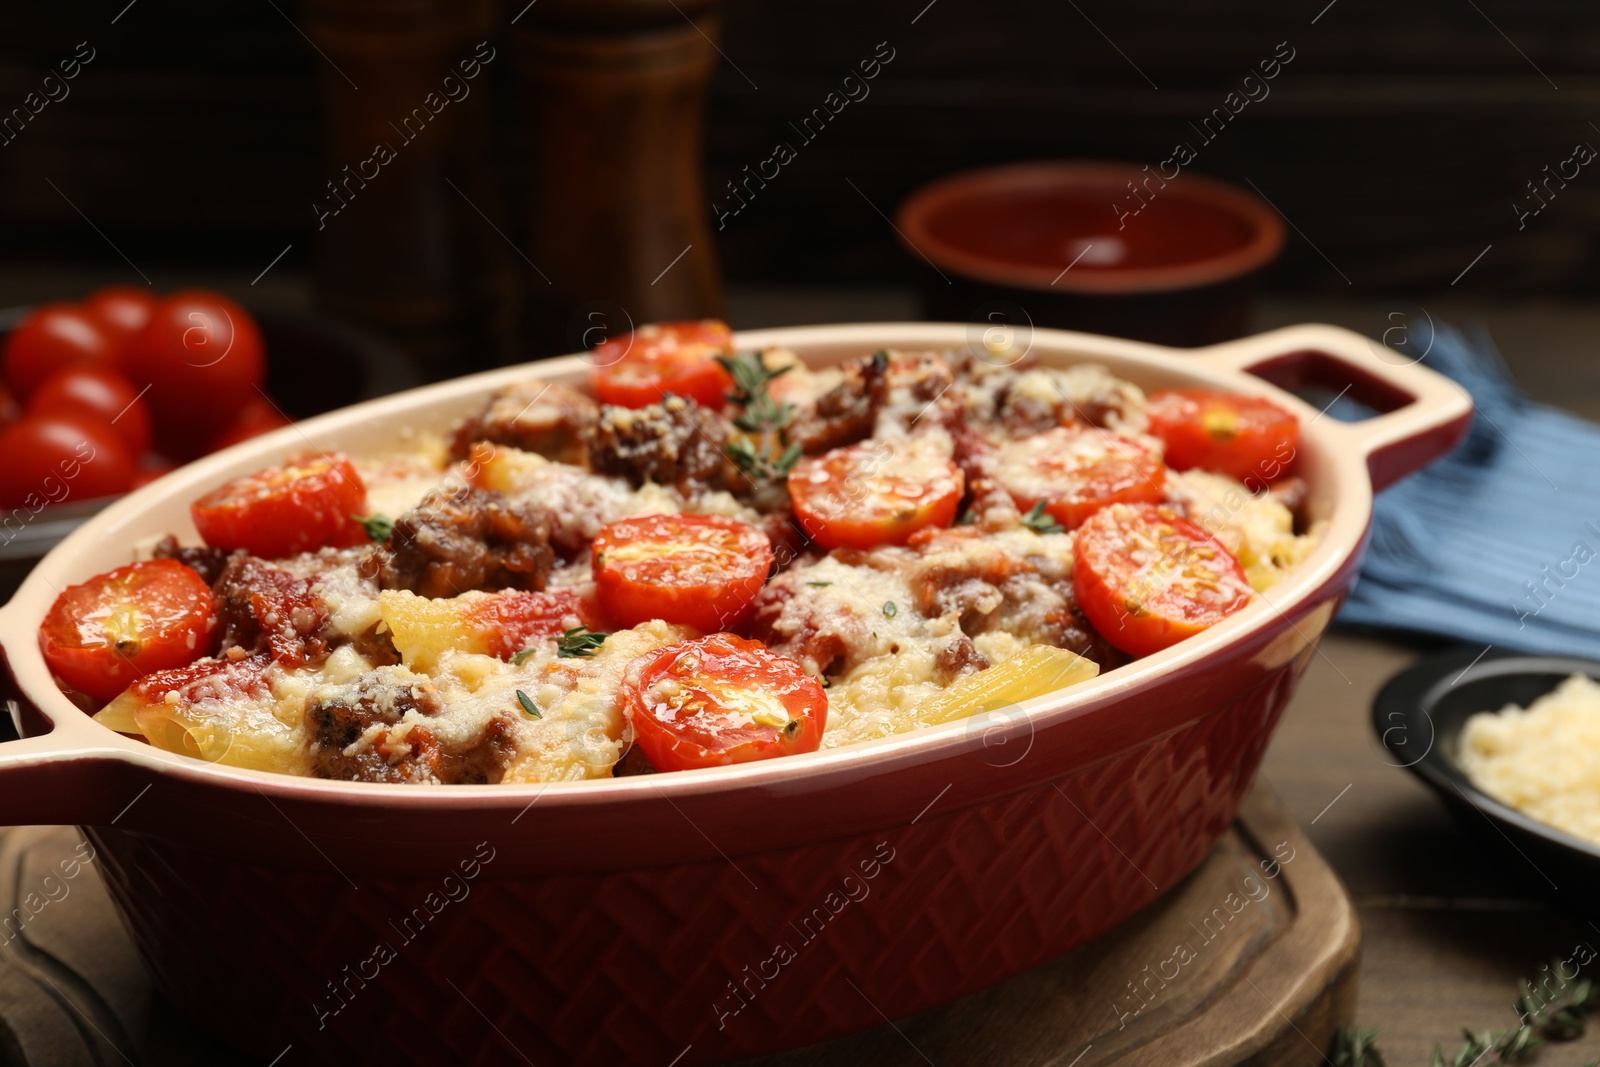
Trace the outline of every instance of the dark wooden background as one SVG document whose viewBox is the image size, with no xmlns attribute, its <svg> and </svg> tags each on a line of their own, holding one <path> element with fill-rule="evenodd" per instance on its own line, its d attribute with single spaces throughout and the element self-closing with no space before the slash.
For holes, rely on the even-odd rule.
<svg viewBox="0 0 1600 1067">
<path fill-rule="evenodd" d="M 1457 287 L 1496 292 L 1584 293 L 1596 289 L 1600 167 L 1589 167 L 1520 233 L 1511 205 L 1545 166 L 1566 158 L 1580 139 L 1599 146 L 1600 10 L 1587 0 L 1341 0 L 1158 3 L 1151 0 L 899 0 L 726 0 L 708 127 L 709 201 L 727 178 L 760 161 L 881 40 L 896 50 L 865 101 L 849 105 L 717 238 L 725 276 L 735 282 L 897 280 L 911 270 L 883 217 L 917 183 L 972 165 L 1051 156 L 1115 157 L 1153 164 L 1282 40 L 1297 58 L 1201 155 L 1194 169 L 1258 185 L 1299 229 L 1270 284 L 1281 291 L 1423 292 L 1443 288 L 1489 243 L 1495 248 Z M 98 51 L 62 102 L 50 104 L 0 155 L 0 256 L 11 260 L 120 261 L 73 204 L 136 262 L 261 266 L 292 242 L 285 266 L 305 265 L 314 251 L 313 198 L 331 172 L 322 156 L 318 80 L 329 72 L 294 24 L 303 21 L 292 0 L 135 0 L 65 0 L 49 4 L 9 4 L 0 22 L 0 114 L 10 109 L 83 39 Z M 492 93 L 499 178 L 511 190 L 524 178 L 528 158 L 509 60 L 493 64 L 476 89 Z M 500 10 L 500 37 L 525 0 L 507 0 Z"/>
</svg>

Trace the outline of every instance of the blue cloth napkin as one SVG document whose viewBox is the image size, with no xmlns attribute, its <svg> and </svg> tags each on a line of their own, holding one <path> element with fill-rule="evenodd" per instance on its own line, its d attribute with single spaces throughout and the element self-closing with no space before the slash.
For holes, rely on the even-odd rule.
<svg viewBox="0 0 1600 1067">
<path fill-rule="evenodd" d="M 1339 615 L 1339 622 L 1426 632 L 1509 649 L 1600 658 L 1600 426 L 1530 400 L 1518 389 L 1485 330 L 1475 327 L 1468 336 L 1441 325 L 1422 364 L 1457 380 L 1472 396 L 1477 408 L 1468 438 L 1446 457 L 1377 497 L 1370 549 L 1354 591 Z"/>
</svg>

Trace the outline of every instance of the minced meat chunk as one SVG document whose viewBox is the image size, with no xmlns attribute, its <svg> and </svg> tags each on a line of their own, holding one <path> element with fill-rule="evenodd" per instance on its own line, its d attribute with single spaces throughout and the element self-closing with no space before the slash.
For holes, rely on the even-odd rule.
<svg viewBox="0 0 1600 1067">
<path fill-rule="evenodd" d="M 292 670 L 322 660 L 329 650 L 327 627 L 329 613 L 326 603 L 314 590 L 315 578 L 301 578 L 243 553 L 230 556 L 217 579 L 212 593 L 221 634 L 220 651 L 240 648 L 249 655 L 268 652 L 274 661 Z"/>
<path fill-rule="evenodd" d="M 583 460 L 582 434 L 596 421 L 599 409 L 595 401 L 571 388 L 539 379 L 529 379 L 495 391 L 482 412 L 465 422 L 456 433 L 454 453 L 458 459 L 464 457 L 475 442 L 486 441 L 537 453 L 558 462 L 581 464 Z"/>
<path fill-rule="evenodd" d="M 152 554 L 154 559 L 174 559 L 190 567 L 209 585 L 215 585 L 229 559 L 230 554 L 227 550 L 205 546 L 181 546 L 175 536 L 169 534 L 156 544 Z"/>
<path fill-rule="evenodd" d="M 429 598 L 452 597 L 471 590 L 543 589 L 553 562 L 548 523 L 525 508 L 514 506 L 499 491 L 464 488 L 434 491 L 395 522 L 388 540 L 374 548 L 364 571 L 376 575 L 381 589 L 406 589 Z"/>
<path fill-rule="evenodd" d="M 306 718 L 313 774 L 318 777 L 341 780 L 400 783 L 491 784 L 499 782 L 515 750 L 513 733 L 504 719 L 491 719 L 482 736 L 461 751 L 449 751 L 428 728 L 414 721 L 416 716 L 433 717 L 444 707 L 437 692 L 428 682 L 396 683 L 370 675 L 335 696 L 315 697 L 307 705 Z"/>
<path fill-rule="evenodd" d="M 723 416 L 684 397 L 668 396 L 662 402 L 635 409 L 606 405 L 584 433 L 589 465 L 594 472 L 624 477 L 636 487 L 648 482 L 675 488 L 686 495 L 725 484 L 727 462 L 722 451 L 731 431 Z"/>
</svg>

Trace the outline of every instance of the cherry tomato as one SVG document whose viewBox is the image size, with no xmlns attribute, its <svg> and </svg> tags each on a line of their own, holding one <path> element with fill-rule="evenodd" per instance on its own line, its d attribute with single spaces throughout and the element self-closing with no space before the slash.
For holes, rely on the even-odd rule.
<svg viewBox="0 0 1600 1067">
<path fill-rule="evenodd" d="M 99 319 L 114 338 L 119 349 L 144 329 L 152 317 L 160 301 L 150 290 L 127 286 L 111 286 L 96 291 L 83 301 L 84 310 Z"/>
<path fill-rule="evenodd" d="M 670 514 L 626 518 L 603 527 L 592 543 L 592 565 L 600 604 L 618 623 L 630 627 L 656 618 L 706 631 L 730 628 L 748 613 L 770 570 L 774 558 L 768 536 L 754 525 L 721 516 Z"/>
<path fill-rule="evenodd" d="M 17 419 L 21 412 L 18 404 L 4 384 L 0 384 L 0 428 Z"/>
<path fill-rule="evenodd" d="M 154 416 L 157 436 L 160 440 L 206 441 L 220 432 L 233 421 L 264 380 L 263 343 L 253 318 L 237 304 L 212 292 L 189 291 L 172 294 L 157 307 L 154 315 L 125 351 L 124 370 L 131 381 L 151 384 L 146 399 Z"/>
<path fill-rule="evenodd" d="M 56 371 L 70 366 L 85 365 L 112 367 L 116 356 L 115 335 L 96 317 L 76 305 L 58 303 L 43 305 L 28 314 L 6 339 L 1 360 L 6 381 L 24 402 L 42 381 Z"/>
<path fill-rule="evenodd" d="M 629 334 L 607 340 L 592 351 L 594 389 L 601 402 L 633 408 L 660 402 L 667 393 L 688 397 L 707 407 L 720 408 L 733 383 L 726 371 L 714 360 L 717 355 L 732 355 L 731 331 L 724 323 L 714 320 L 645 325 Z"/>
<path fill-rule="evenodd" d="M 80 366 L 57 371 L 41 383 L 29 397 L 27 408 L 29 414 L 63 413 L 76 414 L 83 420 L 108 427 L 122 438 L 133 456 L 140 456 L 149 448 L 151 436 L 150 416 L 138 389 L 114 371 L 100 367 Z"/>
<path fill-rule="evenodd" d="M 559 637 L 575 625 L 598 631 L 603 625 L 602 615 L 595 604 L 576 589 L 541 591 L 505 590 L 476 601 L 468 610 L 466 623 L 472 630 L 485 635 L 488 640 L 487 653 L 506 660 L 521 651 Z"/>
<path fill-rule="evenodd" d="M 0 507 L 27 506 L 36 510 L 48 503 L 91 499 L 125 492 L 133 485 L 135 462 L 123 440 L 110 429 L 86 421 L 77 414 L 55 412 L 25 416 L 0 431 Z"/>
<path fill-rule="evenodd" d="M 806 534 L 825 548 L 847 547 L 862 548 L 904 543 L 914 532 L 927 527 L 947 527 L 953 521 L 965 484 L 961 470 L 931 442 L 871 440 L 833 450 L 821 456 L 801 460 L 786 479 L 795 514 Z"/>
<path fill-rule="evenodd" d="M 214 452 L 290 424 L 290 420 L 283 416 L 275 405 L 264 397 L 258 395 L 247 401 L 230 426 L 225 429 L 204 448 L 205 452 Z"/>
<path fill-rule="evenodd" d="M 643 655 L 629 667 L 624 687 L 624 705 L 634 730 L 635 743 L 659 772 L 739 763 L 817 750 L 826 724 L 827 700 L 824 689 L 795 662 L 770 651 L 762 644 L 725 633 L 718 633 Z"/>
<path fill-rule="evenodd" d="M 1153 503 L 1164 499 L 1165 467 L 1151 449 L 1136 439 L 1094 427 L 1058 427 L 1002 445 L 997 451 L 994 472 L 996 482 L 1010 494 L 1019 508 L 1027 512 L 1042 500 L 1045 511 L 1066 529 L 1075 529 L 1100 508 L 1111 503 Z"/>
<path fill-rule="evenodd" d="M 1296 416 L 1264 398 L 1205 389 L 1159 390 L 1151 396 L 1147 409 L 1153 434 L 1161 438 L 1166 444 L 1166 464 L 1176 471 L 1197 468 L 1232 477 L 1256 489 L 1288 472 L 1299 446 L 1299 426 Z"/>
<path fill-rule="evenodd" d="M 145 674 L 184 666 L 207 654 L 212 646 L 215 621 L 211 588 L 191 568 L 174 560 L 162 559 L 136 563 L 116 569 L 62 591 L 39 628 L 41 650 L 53 673 L 69 686 L 103 702 L 112 699 Z"/>
<path fill-rule="evenodd" d="M 1077 531 L 1074 553 L 1074 591 L 1079 608 L 1104 638 L 1119 649 L 1135 656 L 1149 655 L 1205 629 L 1249 604 L 1254 593 L 1240 565 L 1227 549 L 1198 526 L 1166 508 L 1112 504 L 1095 513 Z"/>
<path fill-rule="evenodd" d="M 347 547 L 371 540 L 355 516 L 365 514 L 366 489 L 353 465 L 344 455 L 312 456 L 239 478 L 214 490 L 192 503 L 190 511 L 197 529 L 208 546 L 232 550 L 242 548 L 263 559 L 278 559 L 327 546 Z"/>
</svg>

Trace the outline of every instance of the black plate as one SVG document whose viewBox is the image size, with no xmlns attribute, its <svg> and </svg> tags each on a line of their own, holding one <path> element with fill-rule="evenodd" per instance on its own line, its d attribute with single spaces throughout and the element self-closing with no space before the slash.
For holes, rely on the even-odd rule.
<svg viewBox="0 0 1600 1067">
<path fill-rule="evenodd" d="M 1467 718 L 1476 712 L 1497 711 L 1509 703 L 1525 707 L 1555 688 L 1576 672 L 1600 680 L 1600 661 L 1490 652 L 1478 659 L 1479 650 L 1470 648 L 1430 656 L 1390 680 L 1376 697 L 1372 725 L 1395 764 L 1408 768 L 1438 793 L 1466 832 L 1487 851 L 1504 859 L 1503 869 L 1517 873 L 1531 889 L 1585 915 L 1600 913 L 1600 848 L 1521 814 L 1478 790 L 1456 763 L 1460 732 Z"/>
</svg>

